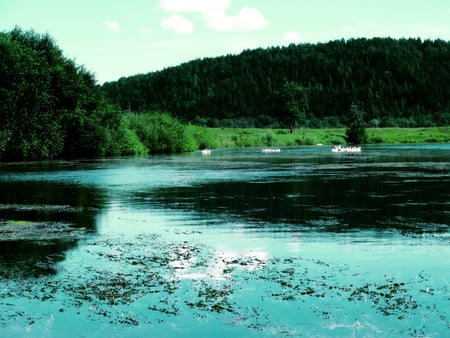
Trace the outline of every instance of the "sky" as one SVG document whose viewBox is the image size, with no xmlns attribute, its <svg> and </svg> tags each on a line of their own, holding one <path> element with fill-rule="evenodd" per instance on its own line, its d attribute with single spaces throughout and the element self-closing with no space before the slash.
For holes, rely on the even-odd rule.
<svg viewBox="0 0 450 338">
<path fill-rule="evenodd" d="M 25 30 L 33 29 L 37 33 L 51 35 L 67 57 L 94 74 L 99 83 L 117 80 L 121 77 L 152 72 L 200 58 L 236 54 L 246 49 L 263 48 L 293 44 L 327 42 L 331 40 L 365 37 L 377 37 L 439 39 L 450 41 L 450 1 L 444 0 L 140 0 L 0 0 L 0 31 L 9 31 L 18 26 Z"/>
</svg>

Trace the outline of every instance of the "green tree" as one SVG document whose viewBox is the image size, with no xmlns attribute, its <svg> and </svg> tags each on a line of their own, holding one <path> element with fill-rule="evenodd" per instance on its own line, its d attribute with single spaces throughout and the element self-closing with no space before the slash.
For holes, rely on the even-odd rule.
<svg viewBox="0 0 450 338">
<path fill-rule="evenodd" d="M 306 114 L 309 109 L 309 102 L 308 93 L 307 89 L 300 85 L 296 83 L 291 81 L 284 84 L 279 93 L 281 105 L 281 109 L 285 118 L 285 121 L 290 127 L 291 134 L 297 125 L 304 125 L 306 121 Z"/>
<path fill-rule="evenodd" d="M 346 131 L 346 139 L 347 143 L 352 144 L 363 144 L 367 143 L 367 137 L 365 125 L 364 120 L 364 112 L 360 109 L 359 105 L 353 103 L 350 108 L 348 119 L 348 125 Z"/>
<path fill-rule="evenodd" d="M 133 134 L 126 131 L 127 126 L 122 122 L 121 110 L 113 109 L 107 103 L 93 75 L 73 61 L 66 58 L 49 35 L 40 35 L 32 31 L 23 31 L 18 26 L 10 32 L 0 32 L 0 160 L 41 160 L 45 159 L 108 156 L 131 152 L 130 143 L 139 148 L 139 144 L 133 141 Z M 129 144 L 122 148 L 121 144 Z"/>
</svg>

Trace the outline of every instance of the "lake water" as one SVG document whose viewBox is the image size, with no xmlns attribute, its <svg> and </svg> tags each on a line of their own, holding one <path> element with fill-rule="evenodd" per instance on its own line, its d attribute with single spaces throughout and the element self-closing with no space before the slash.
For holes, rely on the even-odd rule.
<svg viewBox="0 0 450 338">
<path fill-rule="evenodd" d="M 262 154 L 260 149 L 213 150 L 210 156 L 202 156 L 200 152 L 184 155 L 126 159 L 0 165 L 0 337 L 166 337 L 355 336 L 419 336 L 442 337 L 450 334 L 450 144 L 364 147 L 361 154 L 335 154 L 326 146 L 282 149 L 280 153 Z"/>
</svg>

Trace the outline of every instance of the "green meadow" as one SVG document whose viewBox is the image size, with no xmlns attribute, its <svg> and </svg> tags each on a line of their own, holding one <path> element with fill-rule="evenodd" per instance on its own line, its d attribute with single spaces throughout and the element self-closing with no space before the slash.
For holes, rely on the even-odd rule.
<svg viewBox="0 0 450 338">
<path fill-rule="evenodd" d="M 268 129 L 246 128 L 211 128 L 192 126 L 187 127 L 197 142 L 200 149 L 211 148 L 234 148 L 268 146 L 297 146 L 322 144 L 327 145 L 342 144 L 346 144 L 345 137 L 345 128 L 331 129 L 297 129 L 291 134 L 287 129 Z M 450 127 L 434 127 L 430 128 L 370 128 L 366 129 L 368 137 L 368 144 L 394 144 L 417 143 L 443 143 L 450 142 Z"/>
</svg>

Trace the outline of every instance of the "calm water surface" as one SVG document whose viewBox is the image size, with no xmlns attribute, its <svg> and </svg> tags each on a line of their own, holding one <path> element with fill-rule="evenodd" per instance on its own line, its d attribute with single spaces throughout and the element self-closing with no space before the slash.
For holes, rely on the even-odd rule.
<svg viewBox="0 0 450 338">
<path fill-rule="evenodd" d="M 217 150 L 207 157 L 197 153 L 187 155 L 126 159 L 0 165 L 0 337 L 127 337 L 294 336 L 450 336 L 450 144 L 408 146 L 367 147 L 358 155 L 333 154 L 330 147 L 285 148 L 280 153 L 262 154 L 259 149 Z"/>
</svg>

